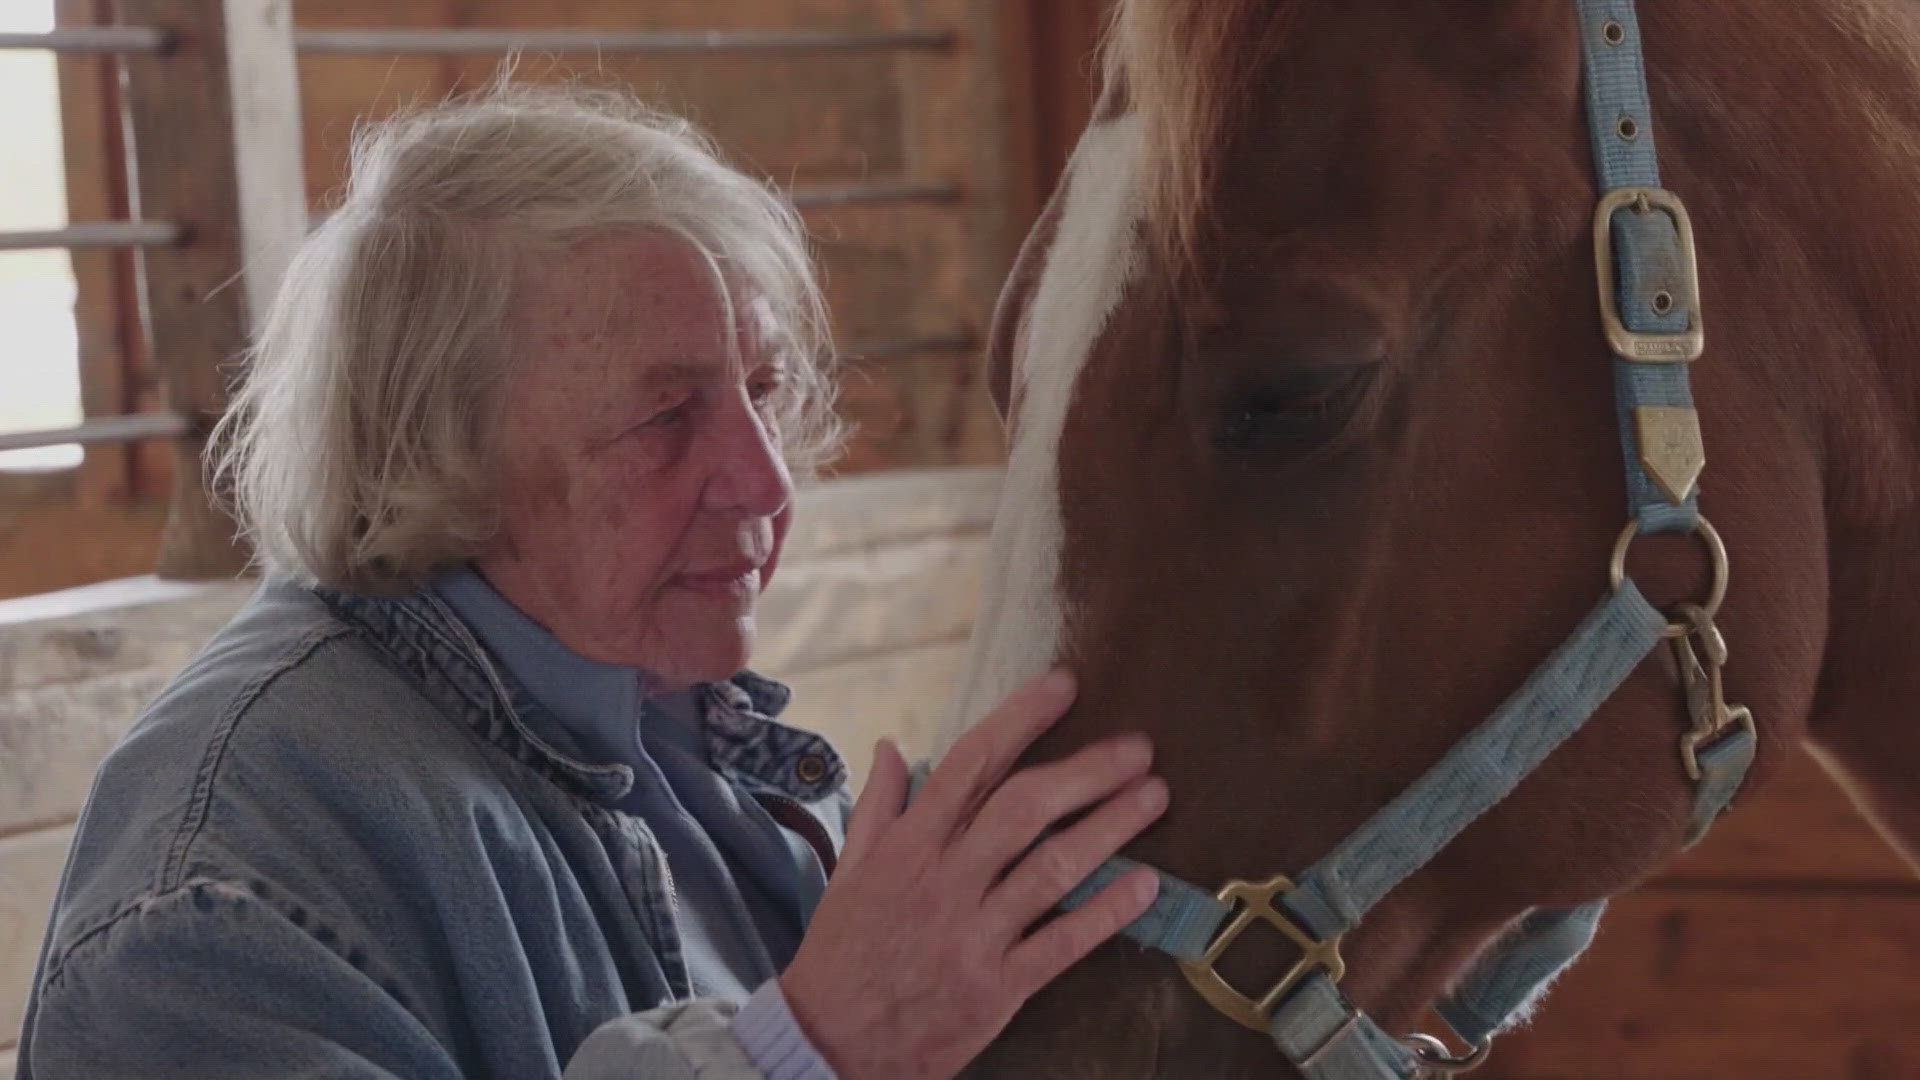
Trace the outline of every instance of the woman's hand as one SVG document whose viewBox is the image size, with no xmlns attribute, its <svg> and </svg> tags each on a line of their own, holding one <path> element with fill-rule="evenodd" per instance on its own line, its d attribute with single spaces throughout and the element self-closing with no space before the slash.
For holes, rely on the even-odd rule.
<svg viewBox="0 0 1920 1080">
<path fill-rule="evenodd" d="M 1057 670 L 1027 683 L 958 742 L 936 768 L 911 806 L 901 809 L 908 789 L 908 768 L 891 741 L 881 740 L 869 779 L 850 816 L 846 846 L 796 956 L 779 981 L 797 1021 L 843 1080 L 951 1078 L 985 1048 L 1031 995 L 1147 910 L 1158 888 L 1153 872 L 1141 869 L 1118 879 L 1087 904 L 1030 933 L 1029 928 L 1099 865 L 1160 815 L 1168 800 L 1164 781 L 1147 775 L 1152 749 L 1142 734 L 1098 742 L 1063 760 L 1005 775 L 1032 740 L 1064 714 L 1075 694 L 1071 675 Z M 1093 812 L 1020 857 L 1050 825 L 1097 802 Z"/>
</svg>

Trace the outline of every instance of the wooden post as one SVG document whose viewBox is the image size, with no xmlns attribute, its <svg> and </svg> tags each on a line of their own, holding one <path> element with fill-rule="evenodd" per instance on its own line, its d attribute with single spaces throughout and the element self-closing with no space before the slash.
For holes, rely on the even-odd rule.
<svg viewBox="0 0 1920 1080">
<path fill-rule="evenodd" d="M 166 54 L 122 58 L 123 112 L 135 215 L 179 222 L 188 231 L 185 245 L 141 251 L 142 326 L 166 386 L 168 406 L 189 418 L 189 434 L 174 443 L 174 490 L 158 558 L 158 573 L 171 577 L 226 577 L 244 568 L 248 557 L 232 523 L 209 499 L 202 457 L 208 432 L 223 408 L 232 365 L 246 344 L 253 319 L 263 313 L 306 227 L 298 90 L 290 0 L 114 0 L 119 24 L 162 27 L 176 43 Z"/>
</svg>

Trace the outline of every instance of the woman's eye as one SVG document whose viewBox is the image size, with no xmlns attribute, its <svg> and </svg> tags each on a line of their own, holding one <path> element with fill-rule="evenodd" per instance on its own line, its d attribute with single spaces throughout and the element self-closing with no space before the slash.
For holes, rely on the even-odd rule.
<svg viewBox="0 0 1920 1080">
<path fill-rule="evenodd" d="M 685 420 L 691 408 L 691 398 L 658 411 L 636 426 L 635 430 L 656 430 L 673 426 Z"/>
</svg>

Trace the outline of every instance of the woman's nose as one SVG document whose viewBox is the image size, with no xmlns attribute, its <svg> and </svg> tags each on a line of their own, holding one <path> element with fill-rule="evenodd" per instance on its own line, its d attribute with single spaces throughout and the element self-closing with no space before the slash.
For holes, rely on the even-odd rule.
<svg viewBox="0 0 1920 1080">
<path fill-rule="evenodd" d="M 744 388 L 734 394 L 720 411 L 713 433 L 714 467 L 705 491 L 707 506 L 762 517 L 772 517 L 785 508 L 793 492 L 790 476 L 772 424 L 750 400 Z"/>
</svg>

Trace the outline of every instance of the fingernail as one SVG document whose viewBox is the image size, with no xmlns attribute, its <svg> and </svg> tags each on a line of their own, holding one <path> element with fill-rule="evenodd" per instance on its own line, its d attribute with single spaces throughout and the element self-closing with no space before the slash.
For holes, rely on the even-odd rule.
<svg viewBox="0 0 1920 1080">
<path fill-rule="evenodd" d="M 1124 737 L 1119 752 L 1124 764 L 1131 767 L 1144 767 L 1152 762 L 1153 750 L 1151 741 L 1145 734 L 1133 734 Z"/>
<path fill-rule="evenodd" d="M 1149 906 L 1157 897 L 1160 885 L 1158 875 L 1149 872 L 1142 875 L 1141 879 L 1135 887 L 1135 895 L 1138 903 Z"/>
<path fill-rule="evenodd" d="M 1063 668 L 1056 668 L 1046 674 L 1039 685 L 1047 694 L 1070 697 L 1074 694 L 1076 686 L 1074 677 L 1071 672 Z"/>
<path fill-rule="evenodd" d="M 1157 811 L 1164 808 L 1168 802 L 1169 790 L 1165 781 L 1157 777 L 1153 777 L 1144 782 L 1136 789 L 1135 798 L 1143 808 Z"/>
</svg>

